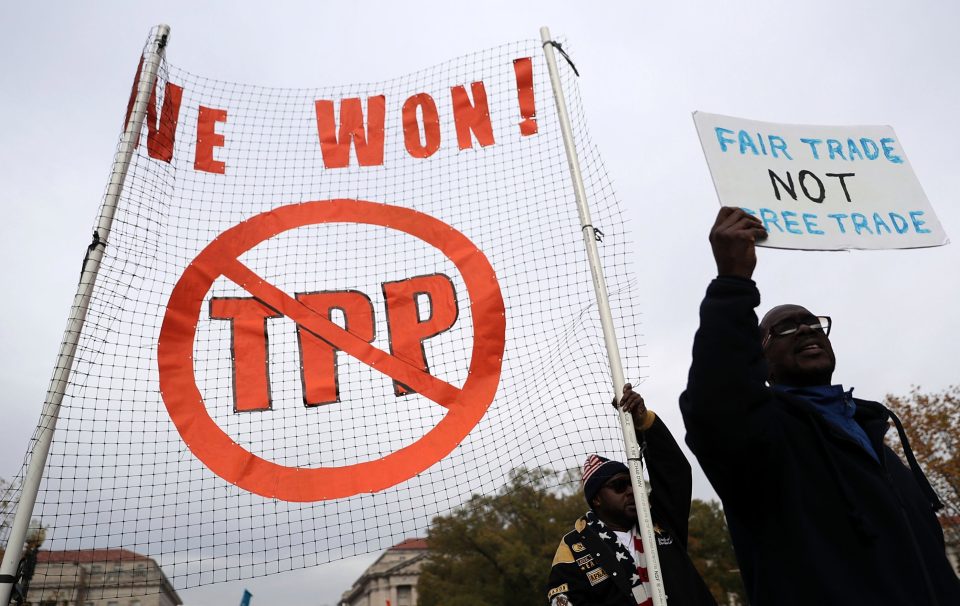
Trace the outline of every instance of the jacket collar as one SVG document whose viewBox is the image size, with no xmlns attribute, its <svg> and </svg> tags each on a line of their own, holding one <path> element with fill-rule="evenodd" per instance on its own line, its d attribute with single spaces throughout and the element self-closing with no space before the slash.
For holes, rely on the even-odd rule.
<svg viewBox="0 0 960 606">
<path fill-rule="evenodd" d="M 881 465 L 884 465 L 886 448 L 882 441 L 892 420 L 897 429 L 903 451 L 915 480 L 926 496 L 934 512 L 942 509 L 944 505 L 924 474 L 916 460 L 906 434 L 898 417 L 890 410 L 878 402 L 854 399 L 855 408 L 854 419 L 861 426 L 880 457 Z M 829 433 L 844 438 L 828 424 L 816 411 L 813 405 L 803 399 L 784 392 L 779 392 L 780 399 L 793 409 L 800 409 L 810 417 L 816 426 L 826 429 Z M 842 490 L 846 491 L 846 487 L 840 482 Z M 835 461 L 830 463 L 835 468 Z M 832 455 L 827 454 L 832 460 Z"/>
</svg>

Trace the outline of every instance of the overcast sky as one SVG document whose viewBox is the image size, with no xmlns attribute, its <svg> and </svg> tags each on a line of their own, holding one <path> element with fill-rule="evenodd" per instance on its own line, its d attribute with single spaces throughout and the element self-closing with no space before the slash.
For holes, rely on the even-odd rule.
<svg viewBox="0 0 960 606">
<path fill-rule="evenodd" d="M 227 81 L 279 87 L 300 87 L 386 80 L 451 58 L 508 42 L 536 37 L 542 24 L 571 41 L 593 142 L 600 148 L 617 193 L 630 215 L 649 368 L 642 390 L 649 405 L 660 413 L 679 436 L 683 432 L 676 399 L 684 384 L 699 302 L 714 269 L 706 237 L 718 203 L 690 114 L 697 110 L 789 124 L 892 124 L 947 234 L 957 239 L 960 217 L 954 185 L 960 158 L 953 112 L 960 89 L 958 22 L 960 9 L 955 3 L 926 1 L 593 3 L 552 2 L 440 3 L 310 3 L 194 2 L 3 3 L 0 12 L 5 34 L 0 41 L 0 184 L 0 198 L 8 218 L 5 231 L 8 295 L 2 298 L 2 434 L 0 478 L 15 475 L 36 422 L 111 163 L 137 57 L 151 25 L 166 23 L 173 27 L 167 58 L 191 72 Z M 834 318 L 833 342 L 839 360 L 835 378 L 869 400 L 908 392 L 913 384 L 932 391 L 957 383 L 955 341 L 960 329 L 958 313 L 960 251 L 955 244 L 932 249 L 837 253 L 761 250 L 756 278 L 767 306 L 792 301 Z M 218 606 L 238 603 L 244 585 L 254 593 L 254 604 L 331 605 L 374 555 L 300 571 L 182 592 L 189 606 Z M 712 497 L 712 491 L 697 468 L 695 496 Z"/>
</svg>

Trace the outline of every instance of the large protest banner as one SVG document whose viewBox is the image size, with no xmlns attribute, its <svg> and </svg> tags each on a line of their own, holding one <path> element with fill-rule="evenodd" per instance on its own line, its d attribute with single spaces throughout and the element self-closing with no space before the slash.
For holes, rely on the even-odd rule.
<svg viewBox="0 0 960 606">
<path fill-rule="evenodd" d="M 824 126 L 777 124 L 698 112 L 694 119 L 721 204 L 743 208 L 763 221 L 770 236 L 759 245 L 770 247 L 819 250 L 908 248 L 939 246 L 949 241 L 921 187 L 898 138 L 890 126 Z"/>
<path fill-rule="evenodd" d="M 34 516 L 48 529 L 44 550 L 122 548 L 155 558 L 179 588 L 280 572 L 386 548 L 407 536 L 422 535 L 433 517 L 502 487 L 516 468 L 577 469 L 588 452 L 620 457 L 622 442 L 616 416 L 611 414 L 609 373 L 573 191 L 540 41 L 530 40 L 463 57 L 389 81 L 318 88 L 272 89 L 199 77 L 164 60 L 125 180 L 72 369 Z M 591 145 L 573 71 L 562 65 L 561 76 L 595 223 L 605 236 L 600 248 L 628 378 L 640 378 L 639 318 L 632 304 L 626 223 L 596 149 Z"/>
</svg>

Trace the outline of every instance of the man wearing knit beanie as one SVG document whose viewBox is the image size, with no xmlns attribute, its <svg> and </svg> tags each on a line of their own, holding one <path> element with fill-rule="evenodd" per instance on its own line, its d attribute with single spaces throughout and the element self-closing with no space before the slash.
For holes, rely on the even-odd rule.
<svg viewBox="0 0 960 606">
<path fill-rule="evenodd" d="M 652 606 L 652 595 L 643 544 L 637 529 L 637 513 L 628 467 L 622 463 L 592 453 L 584 464 L 581 484 L 589 510 L 561 540 L 552 565 L 547 595 L 551 606 Z M 690 466 L 666 426 L 652 411 L 647 410 L 642 397 L 626 384 L 621 402 L 623 409 L 632 414 L 639 442 L 646 442 L 645 459 L 652 489 L 650 495 L 651 511 L 665 589 L 670 606 L 716 606 L 715 601 L 686 554 L 687 533 L 692 485 Z"/>
</svg>

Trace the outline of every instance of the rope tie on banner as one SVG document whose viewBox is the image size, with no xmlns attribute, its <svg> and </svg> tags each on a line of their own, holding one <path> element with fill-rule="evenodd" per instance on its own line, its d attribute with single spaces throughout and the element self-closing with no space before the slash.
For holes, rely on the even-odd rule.
<svg viewBox="0 0 960 606">
<path fill-rule="evenodd" d="M 603 242 L 604 233 L 600 230 L 596 228 L 591 224 L 587 224 L 582 227 L 582 231 L 588 228 L 592 230 L 594 237 L 597 242 Z"/>
<path fill-rule="evenodd" d="M 106 242 L 101 240 L 97 231 L 94 231 L 91 242 L 88 246 L 83 261 L 81 271 L 81 276 L 83 272 L 84 272 L 91 253 L 95 250 L 97 246 L 103 246 L 105 249 Z"/>
<path fill-rule="evenodd" d="M 570 66 L 577 77 L 581 76 L 578 71 L 567 52 L 563 49 L 561 43 L 551 40 L 550 40 L 543 43 L 543 46 L 550 45 L 557 49 L 558 52 L 560 53 Z"/>
</svg>

